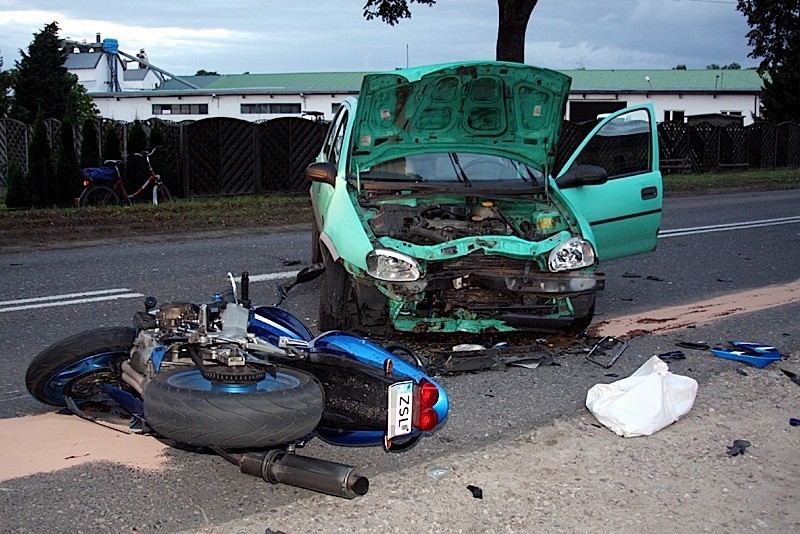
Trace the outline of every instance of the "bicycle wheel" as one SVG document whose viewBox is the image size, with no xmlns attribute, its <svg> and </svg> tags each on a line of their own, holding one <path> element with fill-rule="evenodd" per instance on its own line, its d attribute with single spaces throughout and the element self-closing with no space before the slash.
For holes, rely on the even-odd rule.
<svg viewBox="0 0 800 534">
<path fill-rule="evenodd" d="M 85 189 L 79 198 L 79 203 L 80 207 L 93 206 L 101 207 L 100 206 L 118 205 L 119 199 L 115 190 L 110 186 L 98 184 L 94 184 Z"/>
<path fill-rule="evenodd" d="M 157 205 L 160 203 L 170 202 L 174 200 L 174 199 L 169 190 L 164 184 L 160 184 L 153 187 L 152 195 L 153 199 L 153 204 Z"/>
</svg>

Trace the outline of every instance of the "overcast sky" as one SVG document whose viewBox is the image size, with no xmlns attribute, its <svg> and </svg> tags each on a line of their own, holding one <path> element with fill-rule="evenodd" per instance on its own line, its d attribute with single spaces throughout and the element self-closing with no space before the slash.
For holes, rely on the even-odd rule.
<svg viewBox="0 0 800 534">
<path fill-rule="evenodd" d="M 497 24 L 496 0 L 438 0 L 434 7 L 411 5 L 412 18 L 392 27 L 377 20 L 367 21 L 362 17 L 363 0 L 210 0 L 198 1 L 140 0 L 133 2 L 113 0 L 0 0 L 0 55 L 9 69 L 43 25 L 57 20 L 62 37 L 93 42 L 97 33 L 118 39 L 121 51 L 133 54 L 145 47 L 151 63 L 175 74 L 194 74 L 199 68 L 224 74 L 249 73 L 337 71 L 370 71 L 470 59 L 494 59 Z M 758 63 L 748 57 L 746 20 L 735 8 L 736 0 L 539 0 L 527 30 L 525 62 L 555 69 L 672 68 L 679 64 L 701 69 L 710 63 L 725 64 L 736 62 L 747 68 Z"/>
</svg>

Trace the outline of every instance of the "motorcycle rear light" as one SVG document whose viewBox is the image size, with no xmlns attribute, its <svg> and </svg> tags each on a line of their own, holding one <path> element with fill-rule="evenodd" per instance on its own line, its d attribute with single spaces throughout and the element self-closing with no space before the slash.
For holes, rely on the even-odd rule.
<svg viewBox="0 0 800 534">
<path fill-rule="evenodd" d="M 88 180 L 83 180 L 83 185 L 84 187 L 88 186 L 91 182 Z"/>
<path fill-rule="evenodd" d="M 432 409 L 428 408 L 420 411 L 417 417 L 417 421 L 414 426 L 421 431 L 431 431 L 437 426 L 438 422 L 438 416 L 436 412 Z"/>
<path fill-rule="evenodd" d="M 439 391 L 436 385 L 424 379 L 422 379 L 420 383 L 418 391 L 419 397 L 419 404 L 422 409 L 431 408 L 436 404 L 439 398 Z"/>
</svg>

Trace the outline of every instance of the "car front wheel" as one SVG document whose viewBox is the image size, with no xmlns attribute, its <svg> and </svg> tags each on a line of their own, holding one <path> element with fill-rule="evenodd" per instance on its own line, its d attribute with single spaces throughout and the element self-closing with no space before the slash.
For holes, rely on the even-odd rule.
<svg viewBox="0 0 800 534">
<path fill-rule="evenodd" d="M 333 330 L 347 330 L 356 322 L 358 317 L 352 278 L 345 269 L 343 265 L 327 257 L 325 261 L 325 271 L 322 276 L 320 284 L 320 296 L 319 327 L 322 332 Z"/>
</svg>

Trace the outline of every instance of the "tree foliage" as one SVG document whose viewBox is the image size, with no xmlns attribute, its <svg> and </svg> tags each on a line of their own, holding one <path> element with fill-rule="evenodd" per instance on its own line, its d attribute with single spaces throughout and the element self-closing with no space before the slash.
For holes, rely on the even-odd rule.
<svg viewBox="0 0 800 534">
<path fill-rule="evenodd" d="M 362 12 L 364 16 L 368 21 L 377 18 L 388 24 L 393 26 L 403 19 L 411 18 L 409 4 L 415 3 L 430 6 L 434 4 L 436 0 L 367 0 Z"/>
<path fill-rule="evenodd" d="M 73 123 L 67 116 L 62 123 L 59 134 L 58 158 L 55 173 L 55 180 L 53 197 L 56 204 L 60 206 L 71 206 L 80 192 L 81 186 L 81 175 L 75 147 L 75 139 Z"/>
<path fill-rule="evenodd" d="M 10 116 L 30 124 L 40 112 L 47 118 L 61 119 L 68 117 L 75 122 L 96 113 L 96 109 L 85 89 L 79 84 L 76 76 L 68 72 L 64 64 L 66 52 L 63 48 L 58 34 L 59 28 L 57 22 L 52 22 L 35 34 L 27 52 L 21 50 L 21 60 L 16 62 L 16 74 L 13 79 L 14 98 Z"/>
<path fill-rule="evenodd" d="M 32 206 L 39 207 L 51 206 L 57 203 L 55 195 L 55 172 L 52 159 L 52 152 L 42 112 L 35 121 L 28 151 L 28 166 L 27 181 L 31 194 Z"/>
<path fill-rule="evenodd" d="M 208 71 L 204 69 L 198 69 L 200 70 L 196 71 L 195 76 L 220 76 L 218 72 L 216 71 Z"/>
<path fill-rule="evenodd" d="M 755 59 L 760 59 L 758 70 L 764 79 L 764 91 L 762 95 L 763 112 L 766 119 L 776 123 L 789 120 L 800 122 L 800 60 L 800 0 L 738 0 L 737 9 L 744 14 L 751 29 L 747 35 L 751 51 L 749 56 Z"/>
<path fill-rule="evenodd" d="M 5 203 L 8 208 L 29 208 L 33 205 L 31 193 L 26 174 L 22 172 L 19 166 L 15 163 L 10 163 L 7 178 L 7 190 L 5 198 Z"/>
<path fill-rule="evenodd" d="M 497 0 L 498 6 L 498 29 L 496 45 L 496 57 L 497 61 L 524 62 L 525 50 L 525 36 L 530 17 L 539 0 Z M 377 18 L 390 25 L 395 25 L 402 19 L 411 17 L 410 4 L 414 3 L 432 6 L 436 0 L 367 0 L 362 14 L 368 21 Z"/>
<path fill-rule="evenodd" d="M 134 122 L 128 135 L 128 139 L 126 169 L 127 182 L 135 185 L 143 181 L 143 177 L 147 176 L 147 166 L 145 160 L 138 156 L 133 155 L 147 150 L 148 144 L 148 137 L 141 122 L 137 118 Z"/>
<path fill-rule="evenodd" d="M 12 87 L 15 71 L 11 70 L 3 70 L 3 58 L 0 56 L 0 118 L 8 117 L 10 112 L 11 104 L 10 92 Z"/>
<path fill-rule="evenodd" d="M 741 70 L 741 64 L 734 62 L 727 65 L 721 66 L 719 64 L 713 63 L 706 66 L 706 70 Z"/>
<path fill-rule="evenodd" d="M 81 130 L 82 138 L 80 152 L 80 165 L 82 168 L 91 167 L 97 167 L 100 163 L 100 158 L 99 139 L 97 127 L 97 121 L 93 118 L 85 118 L 82 124 Z"/>
</svg>

